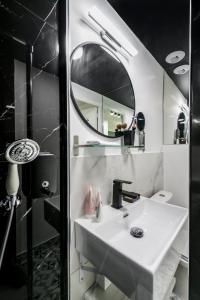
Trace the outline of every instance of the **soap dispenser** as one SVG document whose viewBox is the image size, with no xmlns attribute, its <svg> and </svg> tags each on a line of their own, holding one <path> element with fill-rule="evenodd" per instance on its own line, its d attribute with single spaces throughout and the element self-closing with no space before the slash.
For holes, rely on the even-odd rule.
<svg viewBox="0 0 200 300">
<path fill-rule="evenodd" d="M 90 218 L 95 215 L 95 207 L 93 199 L 93 193 L 92 188 L 90 185 L 89 187 L 85 197 L 84 204 L 84 212 L 86 217 L 89 218 Z"/>
<path fill-rule="evenodd" d="M 101 222 L 102 220 L 103 211 L 103 207 L 102 202 L 101 195 L 100 191 L 97 192 L 96 201 L 96 220 L 97 222 Z"/>
</svg>

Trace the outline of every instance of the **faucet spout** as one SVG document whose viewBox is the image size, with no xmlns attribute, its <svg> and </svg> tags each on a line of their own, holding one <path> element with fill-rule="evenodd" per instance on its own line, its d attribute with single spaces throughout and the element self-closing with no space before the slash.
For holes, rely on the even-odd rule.
<svg viewBox="0 0 200 300">
<path fill-rule="evenodd" d="M 129 181 L 116 179 L 114 180 L 113 181 L 113 196 L 112 207 L 118 209 L 122 208 L 122 200 L 124 200 L 128 202 L 133 202 L 138 199 L 139 199 L 140 195 L 136 193 L 132 192 L 129 192 L 122 189 L 122 184 L 130 184 L 133 182 Z"/>
<path fill-rule="evenodd" d="M 136 201 L 140 198 L 140 194 L 133 192 L 131 192 L 123 190 L 122 192 L 123 200 L 124 201 L 131 203 L 135 202 Z"/>
</svg>

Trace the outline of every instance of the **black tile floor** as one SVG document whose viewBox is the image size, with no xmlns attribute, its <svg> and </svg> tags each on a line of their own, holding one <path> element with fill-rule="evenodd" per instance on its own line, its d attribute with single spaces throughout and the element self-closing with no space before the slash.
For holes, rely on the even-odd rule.
<svg viewBox="0 0 200 300">
<path fill-rule="evenodd" d="M 60 288 L 60 249 L 59 238 L 56 238 L 43 244 L 37 247 L 33 251 L 33 262 L 34 266 L 33 275 L 33 288 L 34 300 L 59 300 Z"/>
<path fill-rule="evenodd" d="M 38 246 L 33 249 L 33 300 L 59 300 L 60 298 L 60 245 L 59 236 L 53 239 L 42 244 Z M 17 289 L 4 285 L 0 287 L 0 300 L 27 300 L 27 290 L 26 286 Z M 26 253 L 19 256 L 17 260 L 18 264 L 22 267 L 23 271 L 27 269 L 27 255 Z"/>
</svg>

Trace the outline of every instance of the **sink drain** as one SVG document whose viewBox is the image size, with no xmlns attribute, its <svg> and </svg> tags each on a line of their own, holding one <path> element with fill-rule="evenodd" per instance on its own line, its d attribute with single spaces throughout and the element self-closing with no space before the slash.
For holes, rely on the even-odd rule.
<svg viewBox="0 0 200 300">
<path fill-rule="evenodd" d="M 133 227 L 132 229 L 131 227 L 130 233 L 133 237 L 138 238 L 142 238 L 144 236 L 144 232 L 143 229 L 142 229 L 138 227 Z"/>
</svg>

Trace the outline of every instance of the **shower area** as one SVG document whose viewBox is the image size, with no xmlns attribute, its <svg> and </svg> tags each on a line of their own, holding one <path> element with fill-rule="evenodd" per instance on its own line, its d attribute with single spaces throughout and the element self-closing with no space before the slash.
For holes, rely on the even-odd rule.
<svg viewBox="0 0 200 300">
<path fill-rule="evenodd" d="M 61 72 L 62 67 L 66 69 L 65 60 L 62 53 L 65 48 L 66 13 L 64 0 L 62 3 L 62 13 L 60 9 L 60 1 L 56 0 L 48 1 L 0 1 L 0 8 L 0 142 L 0 299 L 66 299 L 67 275 L 67 229 L 66 206 L 63 201 L 66 197 L 66 190 L 60 188 L 66 186 L 61 184 L 66 178 L 66 168 L 62 171 L 60 166 L 67 166 L 67 158 L 66 140 L 61 137 L 66 136 L 66 112 L 59 107 L 65 108 L 66 98 L 65 72 Z M 54 214 L 49 214 L 49 205 L 52 201 L 55 206 Z M 62 213 L 56 214 L 58 208 L 62 208 Z M 59 29 L 62 23 L 62 29 Z"/>
</svg>

